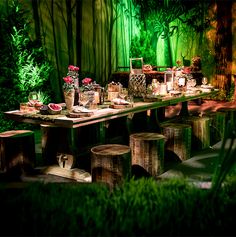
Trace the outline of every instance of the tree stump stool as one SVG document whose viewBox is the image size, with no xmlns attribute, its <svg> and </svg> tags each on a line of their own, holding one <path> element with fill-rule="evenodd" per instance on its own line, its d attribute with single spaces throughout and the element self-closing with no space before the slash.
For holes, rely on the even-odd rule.
<svg viewBox="0 0 236 237">
<path fill-rule="evenodd" d="M 218 111 L 214 112 L 209 112 L 203 115 L 211 118 L 210 133 L 210 144 L 213 145 L 222 140 L 224 136 L 225 132 L 226 124 L 226 113 Z"/>
<path fill-rule="evenodd" d="M 137 165 L 141 167 L 152 176 L 156 177 L 164 171 L 164 149 L 165 137 L 161 134 L 157 133 L 153 133 L 147 132 L 149 133 L 135 133 L 130 135 L 130 145 L 131 151 L 132 165 Z"/>
<path fill-rule="evenodd" d="M 202 150 L 210 147 L 210 127 L 211 121 L 212 119 L 208 117 L 203 117 L 191 116 L 193 117 L 189 117 L 185 118 L 184 123 L 190 124 L 192 127 L 192 150 Z"/>
<path fill-rule="evenodd" d="M 34 170 L 36 153 L 35 155 L 35 143 L 34 132 L 29 130 L 13 130 L 11 131 L 7 131 L 0 133 L 0 166 L 1 170 L 7 173 L 11 177 L 18 177 L 25 173 L 30 173 Z"/>
<path fill-rule="evenodd" d="M 115 144 L 107 144 L 101 145 L 96 146 L 91 149 L 91 170 L 92 182 L 100 182 L 107 183 L 110 188 L 112 189 L 116 186 L 120 185 L 123 181 L 131 177 L 131 156 L 130 147 L 125 145 Z"/>
<path fill-rule="evenodd" d="M 228 125 L 232 126 L 230 127 L 232 130 L 236 129 L 236 109 L 234 108 L 221 108 L 217 110 L 217 112 L 221 112 L 225 113 L 226 117 L 225 122 L 225 127 L 226 129 Z"/>
<path fill-rule="evenodd" d="M 191 143 L 192 129 L 191 125 L 186 124 L 170 123 L 162 123 L 161 126 L 162 134 L 166 137 L 165 146 L 165 154 L 168 153 L 171 157 L 173 156 L 178 159 L 182 161 L 189 159 L 191 155 Z"/>
</svg>

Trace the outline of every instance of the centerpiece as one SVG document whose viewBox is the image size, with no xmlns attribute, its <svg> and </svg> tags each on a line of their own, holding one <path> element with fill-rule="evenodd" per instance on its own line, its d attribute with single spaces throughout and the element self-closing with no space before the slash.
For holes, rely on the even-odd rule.
<svg viewBox="0 0 236 237">
<path fill-rule="evenodd" d="M 92 106 L 95 100 L 95 87 L 93 87 L 97 84 L 94 82 L 93 83 L 91 78 L 84 78 L 82 81 L 82 85 L 80 89 L 79 102 L 81 105 L 87 108 L 92 108 Z"/>
<path fill-rule="evenodd" d="M 78 73 L 79 67 L 73 66 L 74 65 L 69 65 L 68 68 L 68 73 L 66 77 L 63 77 L 64 82 L 63 87 L 64 98 L 65 100 L 67 110 L 72 110 L 74 103 L 76 106 L 76 102 L 78 103 L 79 90 Z"/>
</svg>

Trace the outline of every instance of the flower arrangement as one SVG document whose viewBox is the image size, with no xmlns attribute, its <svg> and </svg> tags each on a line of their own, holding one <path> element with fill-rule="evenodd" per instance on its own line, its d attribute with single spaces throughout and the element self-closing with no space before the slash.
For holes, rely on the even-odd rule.
<svg viewBox="0 0 236 237">
<path fill-rule="evenodd" d="M 78 87 L 78 79 L 79 73 L 78 75 L 79 67 L 71 65 L 69 65 L 68 68 L 68 72 L 66 77 L 63 77 L 64 82 L 63 86 L 63 90 L 68 93 L 68 92 L 77 87 Z"/>
<path fill-rule="evenodd" d="M 73 89 L 74 89 L 74 81 L 72 77 L 70 76 L 65 76 L 67 77 L 63 77 L 64 82 L 63 86 L 63 90 L 67 92 L 68 92 Z"/>
<path fill-rule="evenodd" d="M 90 78 L 85 78 L 82 80 L 82 84 L 81 91 L 90 91 L 95 89 L 94 87 L 96 84 L 96 82 L 92 82 L 92 79 Z"/>
</svg>

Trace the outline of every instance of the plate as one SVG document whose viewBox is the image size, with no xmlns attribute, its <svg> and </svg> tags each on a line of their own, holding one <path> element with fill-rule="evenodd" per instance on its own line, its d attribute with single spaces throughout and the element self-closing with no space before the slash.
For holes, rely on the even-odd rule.
<svg viewBox="0 0 236 237">
<path fill-rule="evenodd" d="M 69 112 L 67 115 L 67 117 L 74 118 L 75 118 L 90 117 L 91 116 L 95 113 L 91 112 L 75 112 L 77 113 L 73 112 Z"/>
<path fill-rule="evenodd" d="M 76 113 L 90 113 L 94 111 L 95 110 L 91 110 L 81 106 L 77 106 L 73 108 L 73 112 Z"/>
<path fill-rule="evenodd" d="M 213 89 L 215 87 L 211 85 L 201 85 L 201 88 L 208 89 Z"/>
</svg>

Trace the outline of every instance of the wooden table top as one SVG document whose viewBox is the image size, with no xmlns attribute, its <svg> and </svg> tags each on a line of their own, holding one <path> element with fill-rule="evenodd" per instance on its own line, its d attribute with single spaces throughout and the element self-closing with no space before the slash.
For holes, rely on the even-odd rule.
<svg viewBox="0 0 236 237">
<path fill-rule="evenodd" d="M 210 92 L 204 92 L 192 95 L 187 96 L 183 95 L 178 97 L 169 97 L 171 96 L 162 97 L 162 101 L 150 102 L 145 102 L 140 98 L 135 99 L 133 106 L 134 107 L 116 109 L 112 108 L 103 108 L 92 110 L 93 114 L 89 117 L 71 118 L 66 115 L 66 111 L 59 115 L 42 115 L 38 112 L 25 113 L 18 110 L 4 112 L 5 116 L 10 119 L 20 122 L 35 124 L 43 124 L 57 127 L 61 127 L 74 128 L 84 126 L 101 122 L 121 117 L 127 116 L 131 114 L 160 108 L 179 103 L 180 102 L 186 102 L 192 100 L 216 95 L 218 92 L 218 90 L 214 90 Z"/>
</svg>

